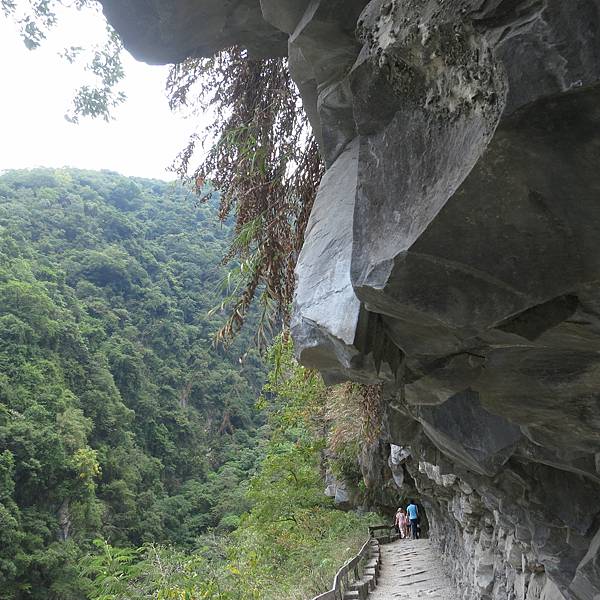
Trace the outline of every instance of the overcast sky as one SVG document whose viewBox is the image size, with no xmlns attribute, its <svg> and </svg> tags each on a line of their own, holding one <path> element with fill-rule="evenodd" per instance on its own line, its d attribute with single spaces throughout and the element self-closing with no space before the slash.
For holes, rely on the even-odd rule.
<svg viewBox="0 0 600 600">
<path fill-rule="evenodd" d="M 85 77 L 81 67 L 70 65 L 56 54 L 63 48 L 74 45 L 88 46 L 102 39 L 104 27 L 100 14 L 74 12 L 61 16 L 59 27 L 38 50 L 28 51 L 19 36 L 16 25 L 0 14 L 1 91 L 0 96 L 0 170 L 41 166 L 59 167 L 66 166 L 94 169 L 111 169 L 124 174 L 165 179 L 172 179 L 174 175 L 164 170 L 185 144 L 198 120 L 184 120 L 183 115 L 174 115 L 169 109 L 164 89 L 168 67 L 151 66 L 135 61 L 128 53 L 124 58 L 126 79 L 122 87 L 128 97 L 127 103 L 115 111 L 115 120 L 109 123 L 99 120 L 81 119 L 79 125 L 70 124 L 64 119 L 75 90 Z"/>
</svg>

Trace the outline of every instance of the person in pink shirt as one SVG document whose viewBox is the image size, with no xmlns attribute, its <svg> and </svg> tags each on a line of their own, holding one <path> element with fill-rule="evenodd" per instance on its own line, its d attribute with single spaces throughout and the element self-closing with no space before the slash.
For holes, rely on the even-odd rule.
<svg viewBox="0 0 600 600">
<path fill-rule="evenodd" d="M 399 508 L 396 514 L 395 520 L 395 524 L 398 531 L 402 540 L 408 537 L 408 526 L 409 522 L 407 514 L 403 508 Z"/>
</svg>

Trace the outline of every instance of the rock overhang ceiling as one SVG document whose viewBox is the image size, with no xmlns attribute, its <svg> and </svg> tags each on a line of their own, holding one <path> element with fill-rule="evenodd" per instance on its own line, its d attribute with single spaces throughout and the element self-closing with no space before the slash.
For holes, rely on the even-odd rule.
<svg viewBox="0 0 600 600">
<path fill-rule="evenodd" d="M 286 54 L 328 169 L 321 185 L 298 264 L 293 330 L 300 361 L 321 371 L 327 381 L 385 382 L 387 443 L 410 447 L 412 457 L 400 465 L 416 484 L 429 508 L 433 535 L 455 566 L 467 598 L 598 599 L 600 590 L 600 182 L 600 0 L 234 0 L 102 1 L 106 14 L 135 55 L 151 62 L 172 62 L 191 55 L 206 55 L 235 43 L 245 45 L 255 57 Z M 379 457 L 367 470 L 388 477 Z"/>
</svg>

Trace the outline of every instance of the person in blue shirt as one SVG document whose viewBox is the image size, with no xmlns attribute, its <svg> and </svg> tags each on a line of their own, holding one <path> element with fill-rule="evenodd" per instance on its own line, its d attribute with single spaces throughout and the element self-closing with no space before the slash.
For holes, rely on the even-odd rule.
<svg viewBox="0 0 600 600">
<path fill-rule="evenodd" d="M 419 515 L 418 508 L 414 500 L 411 500 L 409 505 L 407 507 L 407 513 L 410 521 L 411 531 L 411 539 L 418 539 L 418 527 Z"/>
</svg>

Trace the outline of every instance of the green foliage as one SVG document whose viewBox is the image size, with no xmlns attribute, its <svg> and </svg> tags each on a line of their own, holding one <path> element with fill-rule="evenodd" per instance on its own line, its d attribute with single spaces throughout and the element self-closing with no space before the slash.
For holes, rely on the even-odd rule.
<svg viewBox="0 0 600 600">
<path fill-rule="evenodd" d="M 194 600 L 203 598 L 217 598 L 224 600 L 230 596 L 219 593 L 219 581 L 210 571 L 210 566 L 200 554 L 192 555 L 170 548 L 153 545 L 148 545 L 137 550 L 115 548 L 102 541 L 95 541 L 96 546 L 101 550 L 98 554 L 88 556 L 82 562 L 82 573 L 90 577 L 91 582 L 88 594 L 89 600 L 142 600 L 146 599 L 165 600 Z"/>
<path fill-rule="evenodd" d="M 79 558 L 93 550 L 92 540 L 101 536 L 117 547 L 169 542 L 183 549 L 197 547 L 197 539 L 210 529 L 230 531 L 248 507 L 244 483 L 255 469 L 260 419 L 253 404 L 264 379 L 262 361 L 244 336 L 227 352 L 209 343 L 225 318 L 219 314 L 208 317 L 208 310 L 223 299 L 217 285 L 224 275 L 219 263 L 230 236 L 229 226 L 216 224 L 214 203 L 195 207 L 181 188 L 160 182 L 125 178 L 112 173 L 41 169 L 10 172 L 0 177 L 0 599 L 82 599 L 86 582 L 75 569 Z"/>
<path fill-rule="evenodd" d="M 364 541 L 368 525 L 381 519 L 374 515 L 361 515 L 336 509 L 331 498 L 324 496 L 324 476 L 327 465 L 324 453 L 326 442 L 325 387 L 319 375 L 298 365 L 294 359 L 291 341 L 284 336 L 274 345 L 269 356 L 271 369 L 261 402 L 268 411 L 268 441 L 259 471 L 251 481 L 248 495 L 254 506 L 243 519 L 241 527 L 234 533 L 230 554 L 231 567 L 240 574 L 236 586 L 245 591 L 246 596 L 269 600 L 310 597 L 328 588 L 336 571 L 346 559 L 353 555 Z"/>
<path fill-rule="evenodd" d="M 210 343 L 228 317 L 208 310 L 224 301 L 219 283 L 226 277 L 219 260 L 230 241 L 230 225 L 216 225 L 216 202 L 193 206 L 180 186 L 76 170 L 11 171 L 0 178 L 0 600 L 266 600 L 306 598 L 328 587 L 338 566 L 361 546 L 373 516 L 341 511 L 323 493 L 323 476 L 328 464 L 324 450 L 331 426 L 321 377 L 295 364 L 290 339 L 281 337 L 269 353 L 270 373 L 257 407 L 256 401 L 265 379 L 264 364 L 251 345 L 247 329 L 227 351 Z"/>
<path fill-rule="evenodd" d="M 200 600 L 303 600 L 329 588 L 334 574 L 344 561 L 354 555 L 365 540 L 368 525 L 381 520 L 375 515 L 361 515 L 336 509 L 332 501 L 323 495 L 323 480 L 325 431 L 323 417 L 324 387 L 319 375 L 307 371 L 295 363 L 290 342 L 282 337 L 270 352 L 271 372 L 260 403 L 269 414 L 264 433 L 265 443 L 259 469 L 250 482 L 246 497 L 250 504 L 249 511 L 241 517 L 238 528 L 227 537 L 215 538 L 203 537 L 203 548 L 187 554 L 175 549 L 152 545 L 142 548 L 139 555 L 123 554 L 125 565 L 114 560 L 121 552 L 100 542 L 102 553 L 85 561 L 85 571 L 91 578 L 91 599 L 96 600 L 150 599 L 155 598 Z"/>
<path fill-rule="evenodd" d="M 111 119 L 112 111 L 126 100 L 126 94 L 116 88 L 125 75 L 121 59 L 123 48 L 122 42 L 115 31 L 107 25 L 107 38 L 104 46 L 95 48 L 93 52 L 93 56 L 87 66 L 86 70 L 94 75 L 97 85 L 83 85 L 76 92 L 71 110 L 66 116 L 67 120 L 77 123 L 80 116 L 96 118 L 100 117 L 107 122 Z"/>
<path fill-rule="evenodd" d="M 85 49 L 73 46 L 65 48 L 61 54 L 62 58 L 71 63 L 77 62 L 81 54 L 90 54 L 85 70 L 92 75 L 93 85 L 83 85 L 76 91 L 71 110 L 66 114 L 67 121 L 78 122 L 80 116 L 95 118 L 100 117 L 109 122 L 113 109 L 125 102 L 126 96 L 117 87 L 125 75 L 121 59 L 123 47 L 122 42 L 112 27 L 107 24 L 106 35 L 103 45 Z M 25 46 L 32 51 L 42 45 L 48 34 L 57 24 L 60 11 L 67 9 L 91 9 L 100 13 L 100 5 L 94 0 L 0 0 L 0 11 L 15 22 Z"/>
</svg>

